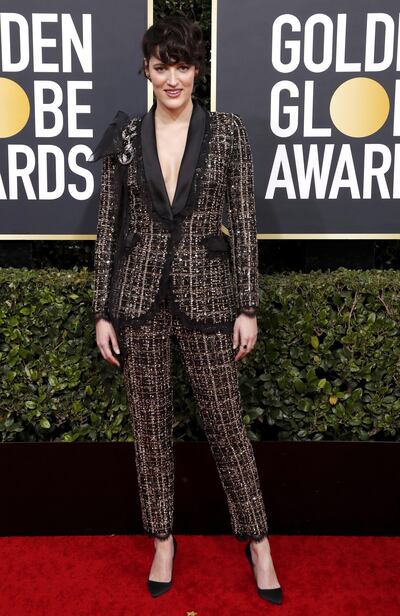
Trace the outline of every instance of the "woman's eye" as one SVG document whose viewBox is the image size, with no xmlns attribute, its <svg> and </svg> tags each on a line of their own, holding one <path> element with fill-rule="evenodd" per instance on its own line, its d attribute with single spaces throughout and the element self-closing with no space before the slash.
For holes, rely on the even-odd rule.
<svg viewBox="0 0 400 616">
<path fill-rule="evenodd" d="M 155 70 L 158 72 L 162 71 L 166 68 L 164 67 L 155 67 Z M 184 65 L 186 66 L 182 66 L 179 68 L 184 70 L 184 71 L 188 70 L 189 66 L 188 66 Z"/>
</svg>

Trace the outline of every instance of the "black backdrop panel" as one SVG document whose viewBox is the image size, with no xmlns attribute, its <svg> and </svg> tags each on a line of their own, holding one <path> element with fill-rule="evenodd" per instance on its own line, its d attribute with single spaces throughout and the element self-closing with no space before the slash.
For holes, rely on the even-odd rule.
<svg viewBox="0 0 400 616">
<path fill-rule="evenodd" d="M 313 0 L 246 0 L 217 0 L 216 85 L 216 109 L 238 113 L 247 125 L 253 150 L 256 180 L 258 233 L 277 237 L 281 234 L 308 233 L 326 237 L 330 234 L 387 234 L 392 237 L 400 232 L 400 149 L 397 143 L 400 131 L 399 90 L 396 95 L 397 78 L 400 67 L 398 3 L 384 0 L 377 5 L 371 0 L 337 1 L 333 3 Z"/>
<path fill-rule="evenodd" d="M 111 3 L 95 0 L 56 0 L 52 2 L 19 0 L 3 2 L 0 17 L 0 36 L 2 40 L 0 91 L 1 108 L 0 129 L 0 188 L 1 218 L 0 237 L 11 234 L 73 234 L 96 234 L 96 229 L 101 163 L 91 164 L 87 160 L 106 127 L 119 109 L 129 114 L 146 112 L 147 80 L 138 72 L 142 61 L 140 42 L 147 25 L 147 2 L 115 0 Z"/>
</svg>

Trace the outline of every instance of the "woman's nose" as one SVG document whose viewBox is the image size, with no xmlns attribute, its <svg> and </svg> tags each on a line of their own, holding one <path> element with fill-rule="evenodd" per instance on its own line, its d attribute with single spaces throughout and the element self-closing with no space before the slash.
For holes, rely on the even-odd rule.
<svg viewBox="0 0 400 616">
<path fill-rule="evenodd" d="M 173 86 L 177 84 L 177 75 L 174 71 L 170 71 L 168 74 L 167 79 L 169 85 Z"/>
</svg>

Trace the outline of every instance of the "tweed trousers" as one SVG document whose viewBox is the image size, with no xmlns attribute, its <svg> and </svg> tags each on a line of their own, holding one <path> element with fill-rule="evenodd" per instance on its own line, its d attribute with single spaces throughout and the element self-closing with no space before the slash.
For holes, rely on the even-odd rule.
<svg viewBox="0 0 400 616">
<path fill-rule="evenodd" d="M 268 533 L 267 520 L 253 448 L 244 428 L 235 351 L 232 347 L 232 333 L 222 331 L 207 333 L 184 326 L 177 316 L 169 311 L 167 297 L 162 300 L 159 310 L 146 322 L 134 327 L 128 324 L 121 327 L 118 336 L 121 352 L 123 378 L 126 390 L 129 413 L 134 434 L 135 460 L 144 532 L 149 536 L 167 539 L 172 532 L 174 505 L 174 467 L 172 437 L 173 425 L 173 395 L 171 381 L 171 338 L 175 334 L 181 359 L 186 370 L 227 501 L 233 534 L 239 540 L 261 541 Z"/>
</svg>

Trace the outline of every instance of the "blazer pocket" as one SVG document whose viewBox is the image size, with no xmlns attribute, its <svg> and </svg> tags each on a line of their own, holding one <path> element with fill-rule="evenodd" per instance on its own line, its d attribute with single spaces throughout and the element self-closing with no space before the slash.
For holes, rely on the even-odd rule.
<svg viewBox="0 0 400 616">
<path fill-rule="evenodd" d="M 217 234 L 210 234 L 204 237 L 203 237 L 201 241 L 205 246 L 207 250 L 207 255 L 212 258 L 215 257 L 226 258 L 229 254 L 229 244 L 223 235 Z"/>
<path fill-rule="evenodd" d="M 128 254 L 130 251 L 136 244 L 140 238 L 140 234 L 138 232 L 134 231 L 129 231 L 123 240 L 122 246 L 125 254 Z"/>
</svg>

